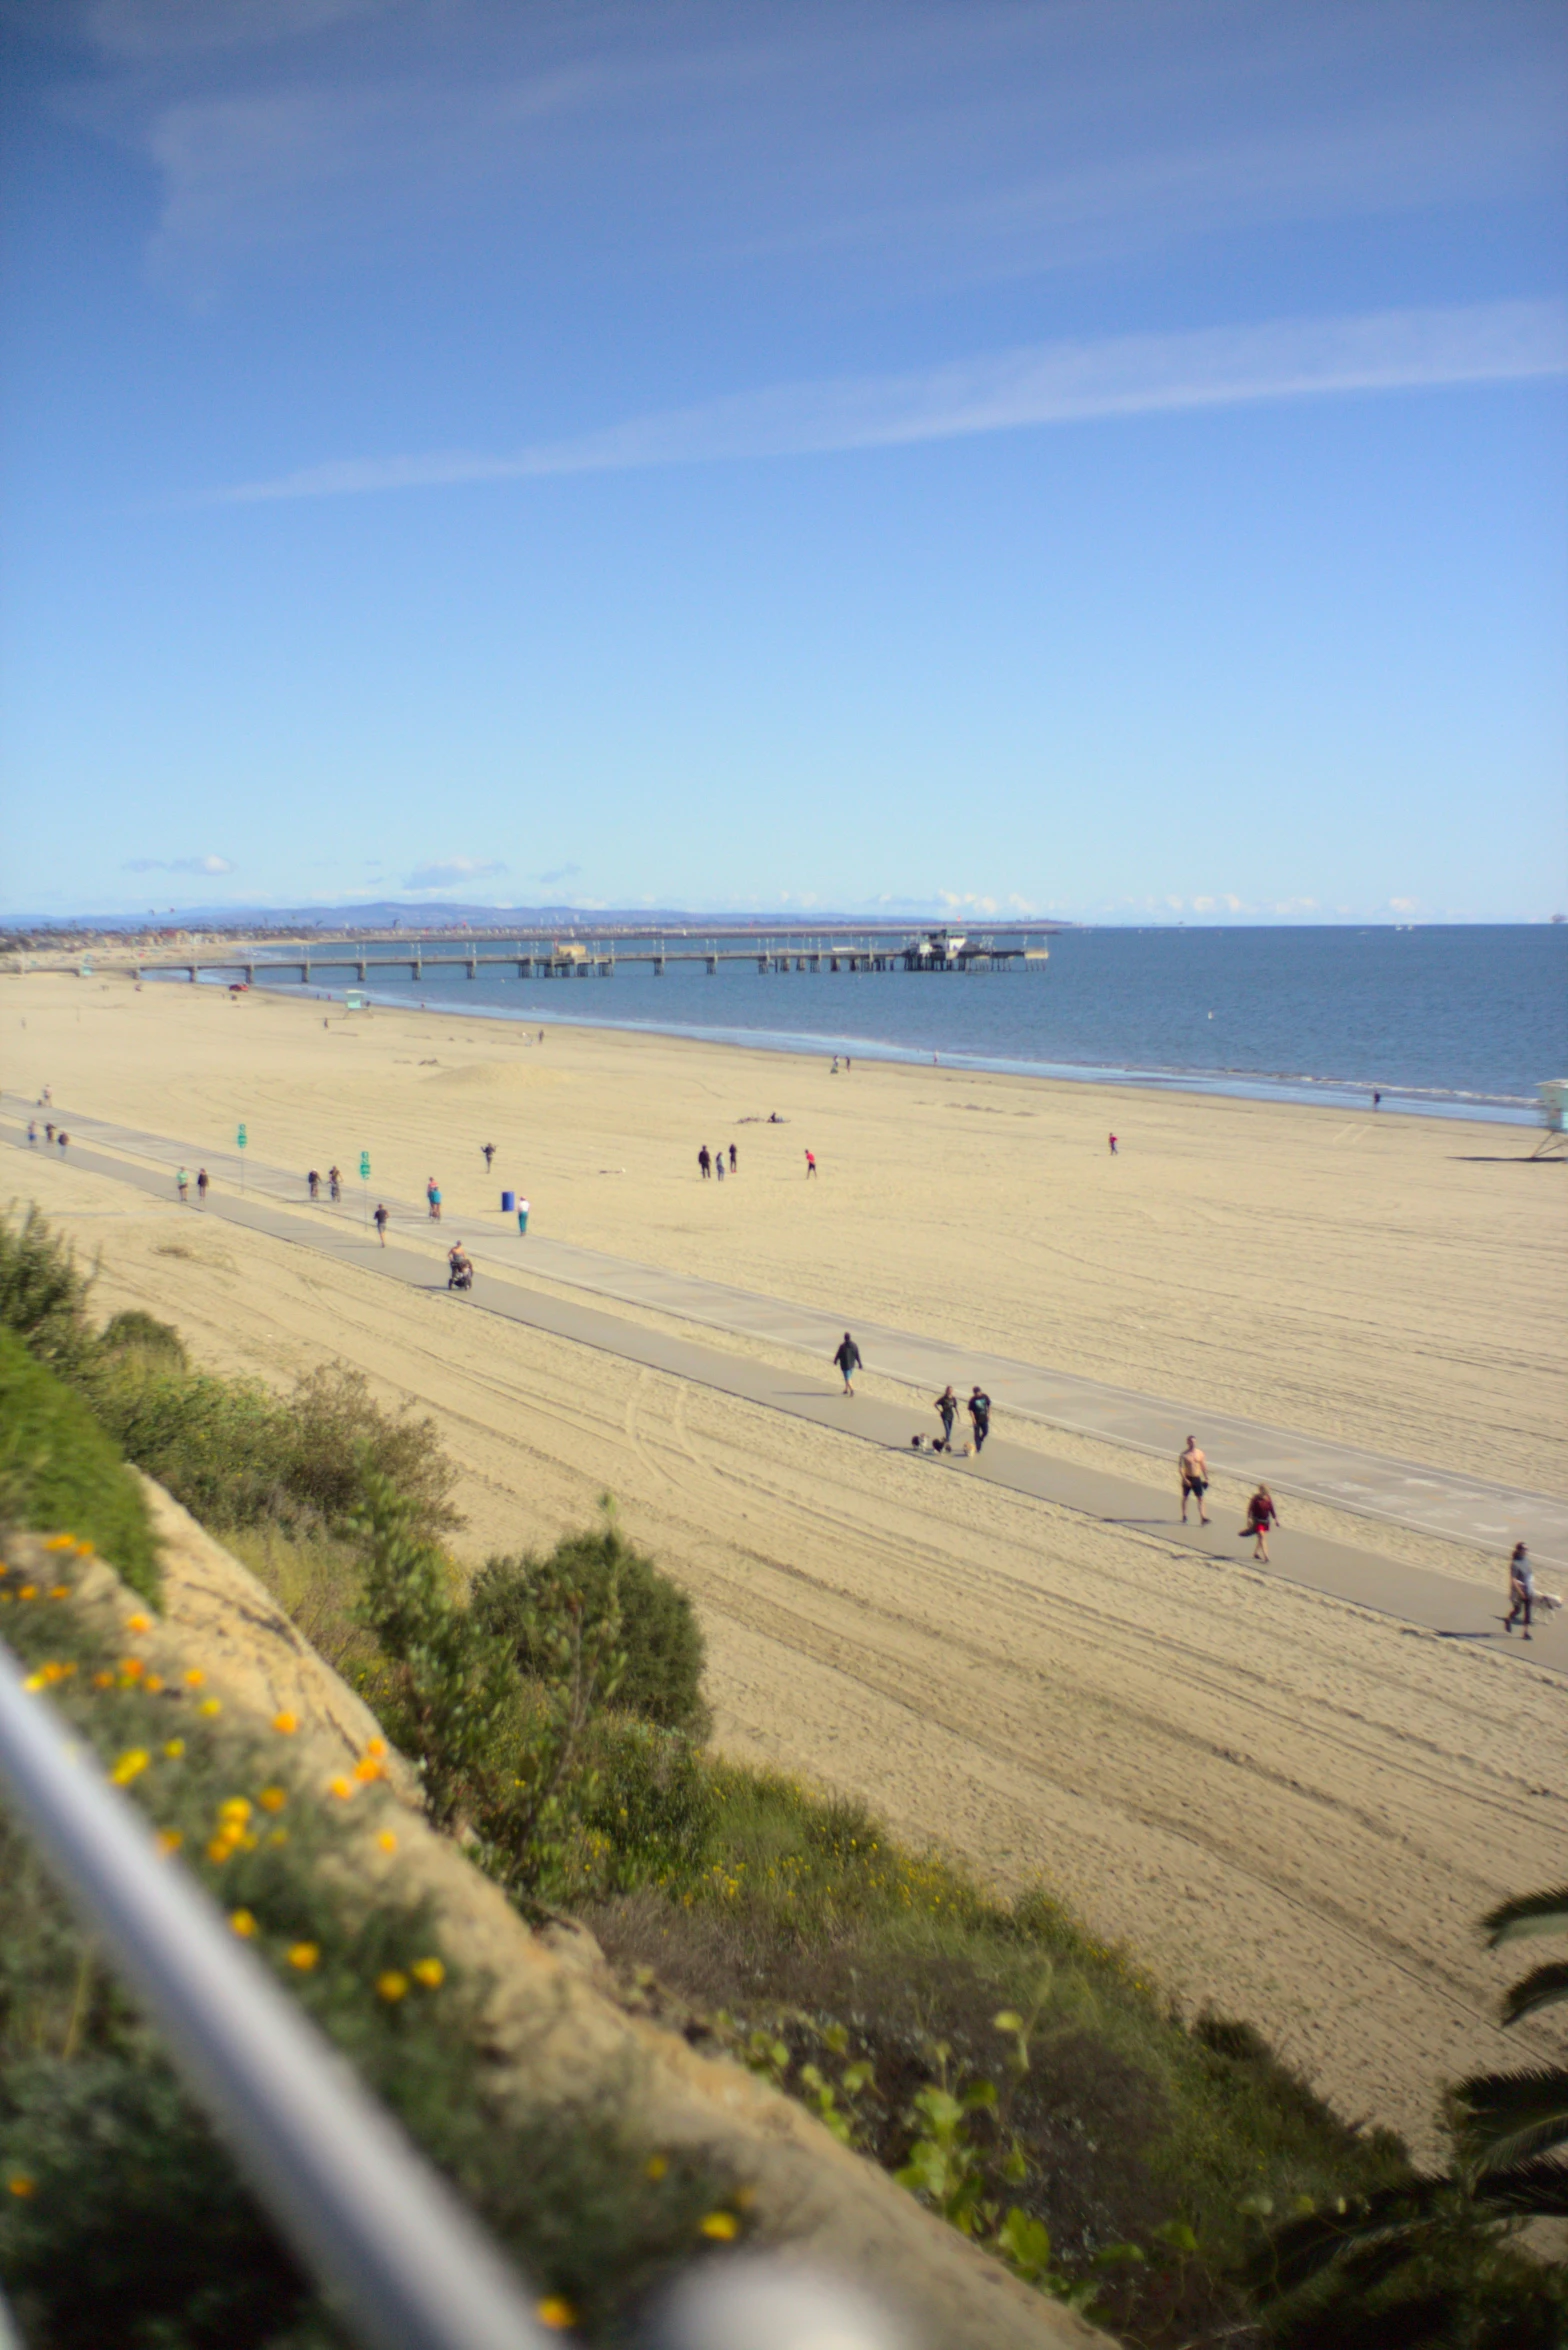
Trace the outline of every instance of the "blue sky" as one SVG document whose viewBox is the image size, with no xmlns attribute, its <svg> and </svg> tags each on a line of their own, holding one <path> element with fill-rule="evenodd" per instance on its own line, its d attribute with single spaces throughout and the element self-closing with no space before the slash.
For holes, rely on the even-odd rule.
<svg viewBox="0 0 1568 2350">
<path fill-rule="evenodd" d="M 1567 20 L 1549 0 L 1113 0 L 734 6 L 410 0 L 0 0 L 5 70 L 0 619 L 0 913 L 458 897 L 474 903 L 992 909 L 1096 919 L 1540 919 L 1568 903 Z"/>
</svg>

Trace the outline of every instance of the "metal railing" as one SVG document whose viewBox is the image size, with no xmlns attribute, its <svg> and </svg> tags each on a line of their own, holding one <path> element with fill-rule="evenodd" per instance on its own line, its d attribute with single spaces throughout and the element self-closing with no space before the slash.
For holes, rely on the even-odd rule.
<svg viewBox="0 0 1568 2350">
<path fill-rule="evenodd" d="M 368 2350 L 539 2350 L 562 2335 L 545 2331 L 535 2315 L 536 2297 L 322 2034 L 235 1936 L 202 1888 L 158 1849 L 146 1820 L 66 1734 L 45 1699 L 26 1690 L 14 1656 L 0 1643 L 0 1785 L 60 1887 L 160 2031 L 169 2055 L 285 2240 Z M 651 2350 L 801 2350 L 830 2339 L 838 2350 L 895 2350 L 885 2317 L 854 2289 L 742 2257 L 688 2278 L 656 2321 Z M 9 2328 L 0 2299 L 0 2347 Z"/>
</svg>

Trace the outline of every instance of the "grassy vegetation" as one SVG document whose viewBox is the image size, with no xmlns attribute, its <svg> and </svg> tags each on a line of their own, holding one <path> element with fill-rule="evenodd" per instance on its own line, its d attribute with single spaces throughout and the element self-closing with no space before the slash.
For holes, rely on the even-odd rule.
<svg viewBox="0 0 1568 2350">
<path fill-rule="evenodd" d="M 0 1325 L 0 1520 L 45 1530 L 69 1524 L 114 1559 L 126 1581 L 149 1601 L 157 1595 L 157 1567 L 154 1540 L 143 1495 L 115 1444 L 80 1397 L 62 1383 L 8 1330 Z"/>
</svg>

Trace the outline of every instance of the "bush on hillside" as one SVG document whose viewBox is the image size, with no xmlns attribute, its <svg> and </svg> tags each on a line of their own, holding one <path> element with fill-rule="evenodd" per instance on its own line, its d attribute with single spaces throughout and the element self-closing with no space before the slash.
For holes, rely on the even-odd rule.
<svg viewBox="0 0 1568 2350">
<path fill-rule="evenodd" d="M 91 1279 L 80 1271 L 73 1249 L 53 1233 L 37 1208 L 30 1206 L 18 1225 L 9 1214 L 0 1214 L 0 1328 L 11 1331 L 35 1357 L 70 1375 L 92 1352 L 93 1339 L 87 1311 Z"/>
<path fill-rule="evenodd" d="M 706 1646 L 696 1611 L 688 1595 L 622 1537 L 608 1508 L 600 1528 L 563 1538 L 548 1556 L 491 1557 L 475 1581 L 471 1600 L 476 1616 L 485 1629 L 507 1641 L 521 1674 L 539 1679 L 550 1669 L 535 1632 L 541 1595 L 552 1588 L 575 1598 L 582 1608 L 585 1630 L 601 1625 L 613 1607 L 618 1619 L 617 1644 L 626 1662 L 615 1696 L 616 1707 L 660 1728 L 703 1738 L 710 1721 L 701 1688 Z"/>
<path fill-rule="evenodd" d="M 113 1443 L 80 1396 L 31 1354 L 12 1331 L 0 1328 L 0 1519 L 45 1532 L 67 1532 L 90 1542 L 144 1598 L 156 1600 L 158 1583 L 155 1542 L 143 1494 Z"/>
<path fill-rule="evenodd" d="M 110 1359 L 130 1355 L 164 1366 L 184 1370 L 188 1368 L 188 1355 L 183 1341 L 175 1327 L 139 1309 L 127 1309 L 113 1316 L 102 1332 L 99 1344 L 102 1354 Z"/>
</svg>

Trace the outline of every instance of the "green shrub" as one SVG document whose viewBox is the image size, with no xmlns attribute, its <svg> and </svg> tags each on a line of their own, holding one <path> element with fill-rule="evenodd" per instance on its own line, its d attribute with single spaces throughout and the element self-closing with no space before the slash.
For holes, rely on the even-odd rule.
<svg viewBox="0 0 1568 2350">
<path fill-rule="evenodd" d="M 139 1309 L 127 1309 L 112 1317 L 101 1334 L 100 1349 L 107 1356 L 133 1354 L 163 1366 L 183 1370 L 188 1369 L 188 1355 L 183 1341 L 175 1327 Z"/>
<path fill-rule="evenodd" d="M 580 1601 L 585 1631 L 591 1633 L 614 1610 L 618 1620 L 617 1644 L 625 1659 L 615 1696 L 617 1707 L 661 1728 L 705 1737 L 710 1719 L 700 1690 L 705 1658 L 703 1633 L 692 1600 L 646 1556 L 624 1541 L 608 1509 L 600 1528 L 563 1538 L 548 1556 L 492 1557 L 474 1581 L 471 1604 L 485 1629 L 507 1640 L 520 1672 L 534 1678 L 550 1670 L 535 1633 L 541 1594 L 552 1589 Z"/>
<path fill-rule="evenodd" d="M 155 1542 L 143 1494 L 110 1438 L 99 1425 L 83 1400 L 30 1353 L 12 1331 L 0 1328 L 0 1519 L 47 1532 L 68 1532 L 91 1543 L 142 1596 L 155 1601 L 158 1588 Z"/>
<path fill-rule="evenodd" d="M 38 1358 L 67 1373 L 76 1369 L 92 1352 L 93 1340 L 87 1312 L 90 1278 L 81 1273 L 71 1246 L 54 1235 L 36 1207 L 29 1207 L 18 1225 L 9 1214 L 0 1214 L 0 1328 L 11 1331 Z"/>
<path fill-rule="evenodd" d="M 717 1808 L 712 1766 L 687 1737 L 621 1713 L 606 1713 L 592 1726 L 584 1745 L 589 1784 L 578 1806 L 579 1835 L 562 1857 L 561 1897 L 582 1899 L 632 1891 L 651 1884 L 688 1883 L 707 1863 Z"/>
</svg>

